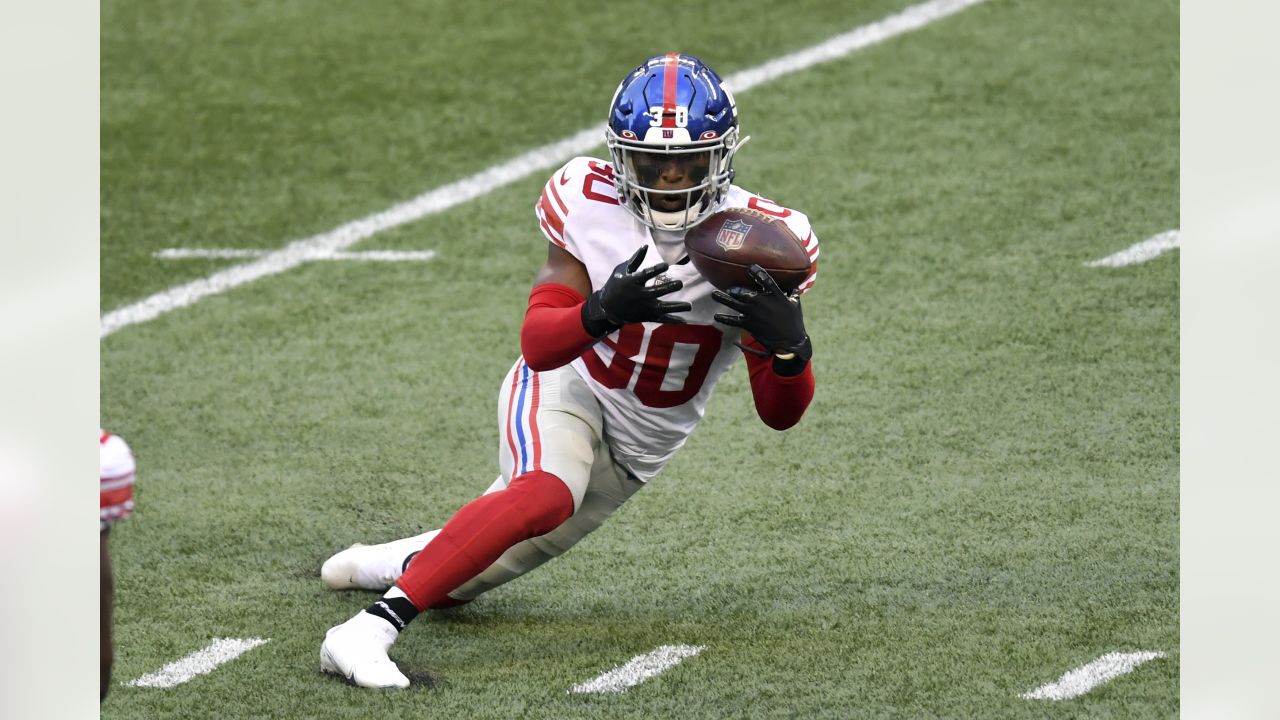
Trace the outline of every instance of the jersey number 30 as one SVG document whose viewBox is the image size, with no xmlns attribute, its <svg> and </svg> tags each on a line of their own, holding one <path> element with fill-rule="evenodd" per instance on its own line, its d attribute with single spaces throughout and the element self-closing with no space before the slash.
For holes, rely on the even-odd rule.
<svg viewBox="0 0 1280 720">
<path fill-rule="evenodd" d="M 716 327 L 705 325 L 659 325 L 651 330 L 646 324 L 628 324 L 621 329 L 616 340 L 607 337 L 602 341 L 613 350 L 613 357 L 607 366 L 594 350 L 587 351 L 582 357 L 592 377 L 603 386 L 612 389 L 631 388 L 638 399 L 647 407 L 670 408 L 686 403 L 701 390 L 713 361 L 721 347 L 722 333 Z M 681 387 L 674 389 L 662 389 L 676 344 L 695 346 L 696 352 Z M 631 359 L 639 354 L 646 335 L 650 337 L 645 355 L 639 363 Z"/>
</svg>

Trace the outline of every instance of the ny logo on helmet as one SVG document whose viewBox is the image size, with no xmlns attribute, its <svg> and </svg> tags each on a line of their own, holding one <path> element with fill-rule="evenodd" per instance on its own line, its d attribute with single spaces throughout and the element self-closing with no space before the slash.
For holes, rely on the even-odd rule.
<svg viewBox="0 0 1280 720">
<path fill-rule="evenodd" d="M 753 226 L 743 221 L 734 219 L 724 223 L 716 237 L 716 242 L 726 251 L 733 251 L 739 249 L 743 246 L 746 236 Z"/>
</svg>

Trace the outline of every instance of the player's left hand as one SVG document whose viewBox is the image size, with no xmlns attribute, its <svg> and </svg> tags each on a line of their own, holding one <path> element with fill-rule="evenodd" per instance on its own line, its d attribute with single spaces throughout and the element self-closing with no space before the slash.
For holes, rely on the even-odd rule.
<svg viewBox="0 0 1280 720">
<path fill-rule="evenodd" d="M 799 299 L 785 294 L 766 270 L 754 263 L 748 270 L 760 290 L 738 287 L 730 288 L 728 292 L 712 291 L 712 299 L 740 313 L 736 315 L 717 313 L 713 316 L 719 323 L 742 328 L 778 358 L 786 360 L 794 358 L 808 362 L 812 355 L 812 346 L 804 326 L 802 310 Z"/>
</svg>

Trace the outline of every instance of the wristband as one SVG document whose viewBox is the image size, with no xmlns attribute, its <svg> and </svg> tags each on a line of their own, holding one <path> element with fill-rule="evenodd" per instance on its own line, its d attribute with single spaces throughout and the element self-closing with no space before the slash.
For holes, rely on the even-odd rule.
<svg viewBox="0 0 1280 720">
<path fill-rule="evenodd" d="M 603 307 L 601 297 L 601 291 L 596 291 L 587 297 L 582 306 L 581 319 L 583 326 L 587 333 L 596 338 L 600 338 L 621 328 L 624 323 L 614 320 Z"/>
</svg>

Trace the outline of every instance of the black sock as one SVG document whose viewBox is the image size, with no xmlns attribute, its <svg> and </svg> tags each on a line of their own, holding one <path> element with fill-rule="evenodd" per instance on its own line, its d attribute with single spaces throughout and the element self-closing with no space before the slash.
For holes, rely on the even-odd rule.
<svg viewBox="0 0 1280 720">
<path fill-rule="evenodd" d="M 420 613 L 408 598 L 401 597 L 395 598 L 387 598 L 383 597 L 364 611 L 384 619 L 400 632 Z"/>
</svg>

